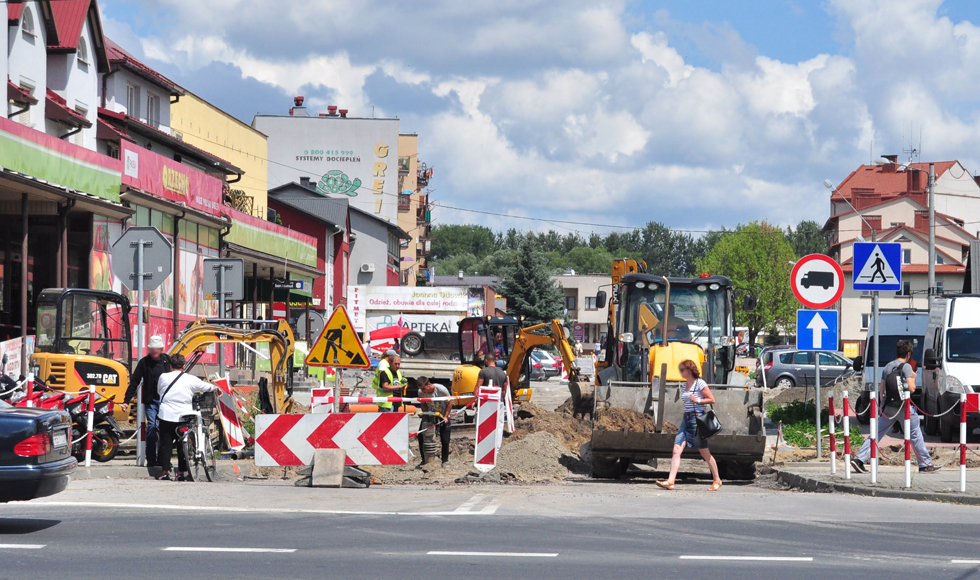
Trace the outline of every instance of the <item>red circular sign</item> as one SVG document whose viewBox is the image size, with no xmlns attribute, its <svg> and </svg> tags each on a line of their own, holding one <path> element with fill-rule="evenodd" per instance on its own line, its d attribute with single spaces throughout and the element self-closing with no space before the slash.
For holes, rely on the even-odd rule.
<svg viewBox="0 0 980 580">
<path fill-rule="evenodd" d="M 843 272 L 839 264 L 828 256 L 821 254 L 811 254 L 800 259 L 794 266 L 791 276 L 791 286 L 794 294 L 801 303 L 809 308 L 818 309 L 828 308 L 840 299 L 844 288 L 844 277 Z"/>
</svg>

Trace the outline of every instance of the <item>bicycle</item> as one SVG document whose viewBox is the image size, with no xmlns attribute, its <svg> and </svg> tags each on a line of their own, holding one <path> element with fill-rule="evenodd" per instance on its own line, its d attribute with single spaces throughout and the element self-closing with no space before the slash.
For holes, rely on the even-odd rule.
<svg viewBox="0 0 980 580">
<path fill-rule="evenodd" d="M 209 411 L 214 409 L 214 393 L 202 393 L 193 395 L 192 404 L 195 411 L 181 415 L 178 430 L 180 434 L 180 442 L 188 469 L 186 476 L 190 481 L 201 481 L 201 471 L 203 466 L 204 476 L 209 482 L 214 482 L 216 478 L 216 459 L 208 428 L 200 411 L 204 410 Z"/>
</svg>

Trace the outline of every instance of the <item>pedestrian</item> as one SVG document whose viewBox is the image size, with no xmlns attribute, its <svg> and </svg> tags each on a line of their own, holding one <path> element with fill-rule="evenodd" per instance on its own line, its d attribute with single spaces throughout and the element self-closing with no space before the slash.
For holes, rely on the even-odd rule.
<svg viewBox="0 0 980 580">
<path fill-rule="evenodd" d="M 379 362 L 378 367 L 378 371 L 381 371 L 390 367 L 391 359 L 396 356 L 398 356 L 398 352 L 393 349 L 388 349 L 384 354 Z"/>
<path fill-rule="evenodd" d="M 491 353 L 483 356 L 484 366 L 479 373 L 476 387 L 477 391 L 481 387 L 485 385 L 500 387 L 503 394 L 505 388 L 509 388 L 509 380 L 504 370 L 496 366 L 496 362 L 495 358 Z"/>
<path fill-rule="evenodd" d="M 879 386 L 879 395 L 888 391 L 886 383 L 891 381 L 894 388 L 906 388 L 909 396 L 916 391 L 916 374 L 911 363 L 913 344 L 907 340 L 899 340 L 896 346 L 896 359 L 887 364 L 882 371 L 882 380 Z M 933 464 L 928 450 L 925 445 L 919 417 L 914 406 L 912 406 L 910 416 L 910 436 L 920 472 L 931 473 L 942 469 Z M 878 422 L 877 442 L 880 442 L 882 437 L 899 421 L 904 421 L 904 399 L 883 401 Z M 851 461 L 852 468 L 859 473 L 867 472 L 865 464 L 870 458 L 871 439 L 867 438 L 857 454 Z"/>
<path fill-rule="evenodd" d="M 693 360 L 684 360 L 678 365 L 679 372 L 686 381 L 683 394 L 684 412 L 682 421 L 675 438 L 669 475 L 667 480 L 656 481 L 657 486 L 673 491 L 682 453 L 686 446 L 697 448 L 709 467 L 714 482 L 707 490 L 716 491 L 723 485 L 719 476 L 717 464 L 708 447 L 708 441 L 698 435 L 697 418 L 705 413 L 705 405 L 716 403 L 712 393 L 704 380 L 700 378 L 700 369 Z"/>
<path fill-rule="evenodd" d="M 187 470 L 187 465 L 182 446 L 178 444 L 178 429 L 182 415 L 194 412 L 192 401 L 194 394 L 213 391 L 213 385 L 183 371 L 186 361 L 183 355 L 175 354 L 170 357 L 170 371 L 160 375 L 158 383 L 159 399 L 159 412 L 158 417 L 160 441 L 159 460 L 162 471 L 159 480 L 171 480 L 172 459 L 173 446 L 177 445 L 178 465 L 177 481 L 184 481 Z"/>
<path fill-rule="evenodd" d="M 154 467 L 158 465 L 158 432 L 157 419 L 159 407 L 159 399 L 157 387 L 161 375 L 170 371 L 170 359 L 164 351 L 164 341 L 162 336 L 154 335 L 149 338 L 147 349 L 147 355 L 140 359 L 132 375 L 124 399 L 124 403 L 135 403 L 137 399 L 137 390 L 142 384 L 142 396 L 146 426 L 146 463 L 148 467 Z"/>
<path fill-rule="evenodd" d="M 599 341 L 594 342 L 594 348 L 593 352 L 597 357 L 601 350 L 601 345 Z"/>
<path fill-rule="evenodd" d="M 424 442 L 425 436 L 432 436 L 425 431 L 431 427 L 439 437 L 441 442 L 441 455 L 442 465 L 446 466 L 449 460 L 450 450 L 451 426 L 449 418 L 449 413 L 452 407 L 451 401 L 440 401 L 436 402 L 422 402 L 423 416 L 417 437 L 420 449 L 421 465 L 429 464 L 432 457 L 426 457 Z M 420 397 L 451 397 L 450 391 L 444 385 L 429 382 L 427 377 L 422 376 L 417 379 Z"/>
<path fill-rule="evenodd" d="M 583 352 L 583 347 L 581 341 L 575 341 L 575 352 L 576 356 L 581 356 Z"/>
<path fill-rule="evenodd" d="M 400 393 L 402 394 L 407 383 L 403 375 L 400 370 L 401 358 L 396 354 L 390 357 L 390 364 L 384 367 L 379 364 L 379 368 L 375 375 L 372 385 L 376 397 L 393 397 Z M 389 402 L 377 403 L 380 412 L 392 412 L 400 408 L 401 405 Z"/>
</svg>

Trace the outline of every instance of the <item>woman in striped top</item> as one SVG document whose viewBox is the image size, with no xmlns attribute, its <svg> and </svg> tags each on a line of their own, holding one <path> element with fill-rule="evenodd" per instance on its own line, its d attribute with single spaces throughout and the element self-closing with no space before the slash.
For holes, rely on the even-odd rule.
<svg viewBox="0 0 980 580">
<path fill-rule="evenodd" d="M 679 372 L 686 381 L 686 385 L 682 395 L 684 399 L 684 411 L 683 418 L 674 442 L 670 471 L 668 479 L 655 482 L 658 486 L 670 490 L 674 489 L 676 475 L 680 464 L 681 456 L 686 446 L 696 447 L 708 465 L 714 482 L 707 490 L 715 491 L 721 487 L 722 483 L 719 476 L 717 464 L 710 452 L 707 440 L 701 439 L 697 433 L 697 417 L 705 413 L 705 405 L 713 404 L 715 400 L 705 381 L 700 378 L 700 368 L 693 360 L 684 360 L 679 365 Z"/>
</svg>

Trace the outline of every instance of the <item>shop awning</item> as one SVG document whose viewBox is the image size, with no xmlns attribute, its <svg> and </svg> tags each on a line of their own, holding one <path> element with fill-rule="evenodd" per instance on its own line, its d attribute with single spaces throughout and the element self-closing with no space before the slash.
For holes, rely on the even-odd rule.
<svg viewBox="0 0 980 580">
<path fill-rule="evenodd" d="M 32 213 L 42 213 L 55 214 L 56 208 L 55 203 L 59 203 L 69 200 L 74 200 L 76 210 L 86 211 L 117 219 L 125 218 L 135 213 L 133 209 L 126 207 L 121 203 L 109 201 L 87 193 L 67 188 L 26 175 L 3 168 L 0 171 L 0 202 L 20 202 L 22 193 L 28 193 L 32 204 L 51 202 L 51 212 L 36 211 L 32 208 Z"/>
<path fill-rule="evenodd" d="M 66 100 L 48 88 L 46 96 L 46 100 L 45 115 L 47 119 L 63 123 L 72 127 L 81 128 L 90 128 L 93 124 L 87 118 L 67 105 Z"/>
<path fill-rule="evenodd" d="M 217 229 L 228 227 L 232 222 L 223 216 L 215 216 L 192 208 L 183 203 L 173 202 L 138 189 L 129 188 L 120 196 L 124 201 L 133 202 L 139 205 L 160 211 L 165 214 L 177 216 L 183 215 L 183 219 Z"/>
<path fill-rule="evenodd" d="M 286 272 L 314 278 L 324 276 L 326 273 L 314 267 L 295 262 L 290 262 L 278 256 L 245 247 L 225 241 L 223 245 L 223 253 L 231 257 L 239 257 L 246 260 L 246 276 L 250 275 L 249 263 L 253 262 L 266 271 L 270 268 L 274 269 L 276 277 L 284 277 Z M 238 227 L 238 223 L 232 226 L 231 232 Z"/>
</svg>

